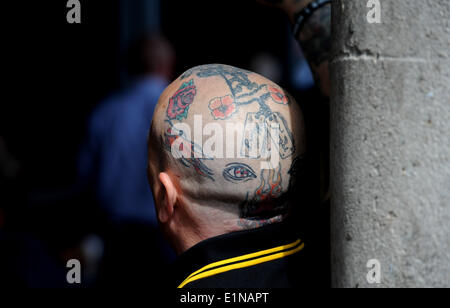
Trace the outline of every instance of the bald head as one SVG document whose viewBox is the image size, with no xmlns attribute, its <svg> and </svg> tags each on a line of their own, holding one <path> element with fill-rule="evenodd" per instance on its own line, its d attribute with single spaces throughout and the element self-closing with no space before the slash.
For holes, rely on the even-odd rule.
<svg viewBox="0 0 450 308">
<path fill-rule="evenodd" d="M 173 241 L 182 234 L 188 234 L 190 244 L 181 245 L 178 250 L 182 250 L 205 238 L 245 228 L 254 228 L 270 223 L 281 221 L 289 212 L 289 193 L 305 148 L 303 121 L 301 111 L 292 97 L 276 84 L 257 74 L 226 65 L 215 64 L 195 67 L 187 71 L 166 88 L 159 100 L 154 113 L 149 139 L 149 179 L 154 194 L 159 220 Z"/>
</svg>

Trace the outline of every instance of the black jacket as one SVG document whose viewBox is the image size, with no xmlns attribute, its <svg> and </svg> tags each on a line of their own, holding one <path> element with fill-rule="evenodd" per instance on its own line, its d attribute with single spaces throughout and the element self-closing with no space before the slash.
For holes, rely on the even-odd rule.
<svg viewBox="0 0 450 308">
<path fill-rule="evenodd" d="M 301 287 L 306 285 L 308 281 L 308 268 L 305 253 L 307 246 L 289 223 L 278 223 L 255 229 L 226 234 L 205 240 L 199 243 L 180 255 L 174 266 L 174 286 L 188 288 L 272 288 Z"/>
</svg>

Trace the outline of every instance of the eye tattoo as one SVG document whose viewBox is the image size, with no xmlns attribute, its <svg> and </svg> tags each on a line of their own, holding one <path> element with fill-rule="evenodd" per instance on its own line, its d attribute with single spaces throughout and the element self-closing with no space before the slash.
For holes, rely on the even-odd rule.
<svg viewBox="0 0 450 308">
<path fill-rule="evenodd" d="M 245 182 L 256 178 L 257 177 L 253 169 L 249 166 L 245 164 L 241 163 L 231 163 L 227 165 L 226 164 L 226 168 L 223 171 L 223 175 L 226 180 L 235 183 L 241 182 Z"/>
</svg>

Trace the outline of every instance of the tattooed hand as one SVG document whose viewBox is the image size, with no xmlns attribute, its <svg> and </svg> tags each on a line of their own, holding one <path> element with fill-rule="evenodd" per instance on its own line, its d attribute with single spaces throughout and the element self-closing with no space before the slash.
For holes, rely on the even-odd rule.
<svg viewBox="0 0 450 308">
<path fill-rule="evenodd" d="M 294 178 L 293 166 L 304 153 L 305 147 L 303 120 L 299 107 L 292 97 L 276 84 L 257 74 L 230 66 L 218 64 L 212 64 L 195 67 L 185 72 L 162 93 L 154 113 L 149 139 L 149 157 L 148 174 L 160 223 L 171 230 L 172 237 L 181 250 L 204 237 L 217 235 L 246 228 L 253 228 L 280 221 L 288 214 L 289 194 Z"/>
</svg>

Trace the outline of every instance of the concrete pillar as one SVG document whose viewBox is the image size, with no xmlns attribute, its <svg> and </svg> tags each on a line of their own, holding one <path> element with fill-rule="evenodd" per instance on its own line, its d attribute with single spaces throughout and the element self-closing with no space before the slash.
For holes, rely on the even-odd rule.
<svg viewBox="0 0 450 308">
<path fill-rule="evenodd" d="M 332 266 L 332 282 L 334 287 L 450 287 L 450 0 L 381 0 L 381 24 L 367 22 L 368 0 L 335 0 L 333 4 L 333 54 L 331 64 L 332 96 L 331 106 Z M 366 277 L 369 270 L 366 265 L 369 259 L 377 259 L 381 266 L 381 284 L 369 284 Z"/>
</svg>

